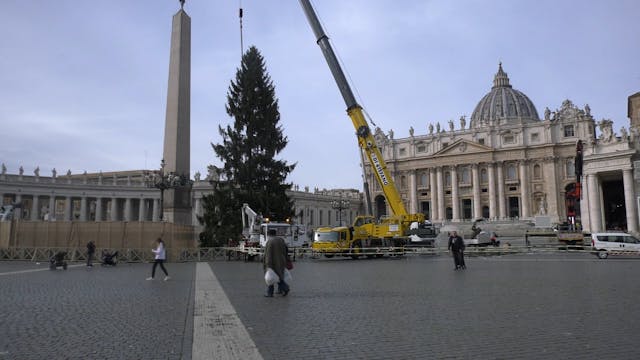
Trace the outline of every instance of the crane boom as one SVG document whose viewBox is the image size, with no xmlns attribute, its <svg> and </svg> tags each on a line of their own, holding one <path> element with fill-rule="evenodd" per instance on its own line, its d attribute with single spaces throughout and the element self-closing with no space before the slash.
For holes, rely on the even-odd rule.
<svg viewBox="0 0 640 360">
<path fill-rule="evenodd" d="M 309 0 L 299 0 L 304 12 L 315 35 L 317 43 L 320 47 L 344 100 L 347 107 L 347 112 L 353 123 L 358 139 L 359 146 L 366 154 L 374 171 L 377 180 L 381 187 L 393 214 L 400 216 L 406 216 L 408 215 L 401 198 L 384 160 L 378 147 L 368 124 L 364 116 L 362 108 L 356 101 L 350 86 L 339 63 L 330 43 L 328 37 L 325 33 Z"/>
</svg>

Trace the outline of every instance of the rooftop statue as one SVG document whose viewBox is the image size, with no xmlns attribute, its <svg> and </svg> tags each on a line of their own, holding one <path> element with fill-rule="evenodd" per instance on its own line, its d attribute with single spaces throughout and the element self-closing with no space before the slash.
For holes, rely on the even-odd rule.
<svg viewBox="0 0 640 360">
<path fill-rule="evenodd" d="M 628 133 L 625 127 L 624 126 L 620 128 L 621 141 L 623 142 L 627 142 L 628 140 Z"/>
<path fill-rule="evenodd" d="M 608 119 L 602 119 L 598 124 L 601 132 L 600 139 L 602 141 L 605 143 L 610 143 L 613 139 L 613 132 L 612 127 L 613 121 Z"/>
</svg>

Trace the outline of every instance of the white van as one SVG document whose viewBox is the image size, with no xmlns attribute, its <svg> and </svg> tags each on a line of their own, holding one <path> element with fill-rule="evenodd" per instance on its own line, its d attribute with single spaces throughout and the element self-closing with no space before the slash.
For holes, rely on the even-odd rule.
<svg viewBox="0 0 640 360">
<path fill-rule="evenodd" d="M 591 243 L 593 252 L 601 259 L 605 259 L 610 255 L 640 255 L 640 240 L 629 234 L 617 232 L 609 232 L 605 233 L 591 233 Z"/>
</svg>

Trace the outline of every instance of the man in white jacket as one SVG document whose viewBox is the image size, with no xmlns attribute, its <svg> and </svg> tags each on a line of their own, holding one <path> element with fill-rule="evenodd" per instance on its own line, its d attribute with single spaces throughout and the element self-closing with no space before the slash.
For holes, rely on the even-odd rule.
<svg viewBox="0 0 640 360">
<path fill-rule="evenodd" d="M 166 259 L 166 253 L 163 240 L 159 237 L 157 240 L 157 247 L 151 250 L 155 253 L 155 260 L 152 269 L 152 273 L 150 277 L 145 280 L 153 280 L 155 275 L 155 271 L 158 263 L 165 274 L 165 281 L 169 280 L 170 278 L 166 269 L 164 266 L 164 262 Z"/>
</svg>

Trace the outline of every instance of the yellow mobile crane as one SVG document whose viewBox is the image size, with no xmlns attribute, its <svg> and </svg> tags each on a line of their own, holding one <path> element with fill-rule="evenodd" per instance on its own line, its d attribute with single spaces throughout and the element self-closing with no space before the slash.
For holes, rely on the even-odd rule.
<svg viewBox="0 0 640 360">
<path fill-rule="evenodd" d="M 309 0 L 300 0 L 301 5 L 340 91 L 347 107 L 347 112 L 355 128 L 359 146 L 369 159 L 374 174 L 384 193 L 393 215 L 378 222 L 370 215 L 357 217 L 352 227 L 322 228 L 318 229 L 314 235 L 313 249 L 326 255 L 331 256 L 338 253 L 348 254 L 355 258 L 366 248 L 394 247 L 403 246 L 410 234 L 411 224 L 423 224 L 425 220 L 424 213 L 409 214 L 406 210 L 396 187 L 363 113 L 362 107 L 358 104 L 327 37 Z"/>
</svg>

